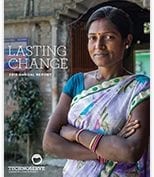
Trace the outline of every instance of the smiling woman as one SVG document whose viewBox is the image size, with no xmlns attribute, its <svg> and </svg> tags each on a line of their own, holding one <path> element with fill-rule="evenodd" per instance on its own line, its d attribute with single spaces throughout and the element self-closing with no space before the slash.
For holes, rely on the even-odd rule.
<svg viewBox="0 0 154 177">
<path fill-rule="evenodd" d="M 115 64 L 120 65 L 118 64 L 122 65 L 123 63 L 124 54 L 128 48 L 131 44 L 133 39 L 132 32 L 132 26 L 131 22 L 129 18 L 127 18 L 127 14 L 122 12 L 121 10 L 121 14 L 122 14 L 120 18 L 116 18 L 119 16 L 114 15 L 114 7 L 113 9 L 113 13 L 107 18 L 100 18 L 100 12 L 98 9 L 89 19 L 87 24 L 88 40 L 89 38 L 88 44 L 88 48 L 90 56 L 95 64 L 99 67 L 99 65 L 102 66 L 113 67 L 113 64 L 115 67 Z M 123 23 L 119 24 L 118 25 L 119 20 Z M 106 9 L 106 14 L 107 12 L 107 7 Z M 126 20 L 126 22 L 123 21 Z M 106 15 L 105 13 L 104 16 Z"/>
<path fill-rule="evenodd" d="M 128 49 L 131 45 L 133 40 L 132 25 L 131 21 L 128 15 L 123 11 L 114 7 L 108 6 L 99 9 L 94 12 L 89 19 L 87 24 L 88 44 L 88 49 L 91 59 L 97 67 L 97 70 L 84 73 L 81 72 L 74 75 L 70 78 L 64 87 L 57 107 L 48 124 L 44 135 L 43 146 L 45 152 L 56 155 L 60 157 L 69 159 L 64 167 L 63 174 L 64 177 L 116 177 L 149 177 L 148 149 L 149 131 L 149 78 L 143 75 L 139 75 L 131 74 L 124 69 L 123 62 Z"/>
</svg>

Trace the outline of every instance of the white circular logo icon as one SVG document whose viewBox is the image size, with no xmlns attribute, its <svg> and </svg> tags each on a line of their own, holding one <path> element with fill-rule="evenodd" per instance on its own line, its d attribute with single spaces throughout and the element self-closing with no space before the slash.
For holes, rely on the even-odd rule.
<svg viewBox="0 0 154 177">
<path fill-rule="evenodd" d="M 42 158 L 40 154 L 34 154 L 31 159 L 33 164 L 36 165 L 38 165 L 42 163 Z"/>
</svg>

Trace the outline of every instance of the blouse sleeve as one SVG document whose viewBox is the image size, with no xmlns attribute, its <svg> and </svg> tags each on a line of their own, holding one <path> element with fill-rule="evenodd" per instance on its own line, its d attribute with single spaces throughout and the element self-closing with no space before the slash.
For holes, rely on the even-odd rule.
<svg viewBox="0 0 154 177">
<path fill-rule="evenodd" d="M 77 74 L 72 75 L 66 83 L 64 87 L 63 88 L 63 93 L 67 94 L 68 95 L 72 98 L 82 91 L 84 88 L 84 77 L 83 73 L 75 73 Z"/>
</svg>

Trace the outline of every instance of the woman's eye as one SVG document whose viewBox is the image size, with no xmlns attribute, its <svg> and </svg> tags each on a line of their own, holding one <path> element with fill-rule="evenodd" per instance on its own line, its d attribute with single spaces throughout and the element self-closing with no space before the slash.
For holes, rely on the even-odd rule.
<svg viewBox="0 0 154 177">
<path fill-rule="evenodd" d="M 106 36 L 104 36 L 104 40 L 109 41 L 115 38 L 113 37 L 115 36 L 108 35 Z"/>
<path fill-rule="evenodd" d="M 98 38 L 95 36 L 90 36 L 88 38 L 90 41 L 94 41 Z"/>
<path fill-rule="evenodd" d="M 94 41 L 92 42 L 99 40 L 99 39 L 105 41 L 110 41 L 114 39 L 114 36 L 112 35 L 103 35 L 99 37 L 95 35 L 90 35 L 92 36 L 88 36 L 88 40 L 90 41 Z"/>
</svg>

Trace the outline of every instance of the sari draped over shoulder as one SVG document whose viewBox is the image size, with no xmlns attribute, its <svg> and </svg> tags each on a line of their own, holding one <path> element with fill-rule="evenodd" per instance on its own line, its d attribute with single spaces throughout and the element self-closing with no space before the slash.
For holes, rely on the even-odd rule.
<svg viewBox="0 0 154 177">
<path fill-rule="evenodd" d="M 117 134 L 122 127 L 123 127 L 132 111 L 135 107 L 149 97 L 150 92 L 149 89 L 149 78 L 145 76 L 141 75 L 133 75 L 127 76 L 117 77 L 93 86 L 86 90 L 84 90 L 79 94 L 74 97 L 72 101 L 70 110 L 68 114 L 68 123 L 78 128 L 82 128 L 105 135 L 113 135 Z M 129 177 L 148 177 L 148 169 L 146 168 L 148 161 L 148 152 L 145 152 L 140 160 L 136 163 L 125 163 L 121 162 L 117 163 L 110 160 L 104 163 L 101 163 L 97 160 L 88 160 L 84 161 L 74 160 L 68 160 L 63 170 L 63 176 L 66 177 Z"/>
</svg>

